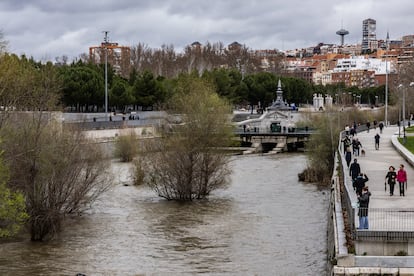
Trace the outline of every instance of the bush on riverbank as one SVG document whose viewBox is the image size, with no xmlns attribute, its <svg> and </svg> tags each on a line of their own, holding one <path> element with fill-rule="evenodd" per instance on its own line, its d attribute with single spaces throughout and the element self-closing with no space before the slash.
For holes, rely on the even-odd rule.
<svg viewBox="0 0 414 276">
<path fill-rule="evenodd" d="M 116 158 L 121 158 L 119 159 L 123 162 L 131 162 L 133 159 L 138 153 L 138 147 L 137 136 L 136 134 L 133 130 L 127 135 L 118 136 L 115 142 L 115 150 L 114 154 Z"/>
</svg>

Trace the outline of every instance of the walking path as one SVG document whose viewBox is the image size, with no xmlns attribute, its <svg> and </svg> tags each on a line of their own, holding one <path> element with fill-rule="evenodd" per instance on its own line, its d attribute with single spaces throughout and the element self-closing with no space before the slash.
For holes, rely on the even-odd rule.
<svg viewBox="0 0 414 276">
<path fill-rule="evenodd" d="M 365 156 L 353 156 L 352 161 L 356 157 L 361 167 L 361 172 L 366 174 L 370 180 L 366 184 L 369 188 L 371 195 L 369 208 L 414 208 L 414 169 L 406 159 L 396 150 L 391 141 L 393 135 L 398 135 L 398 126 L 389 126 L 384 128 L 381 135 L 379 129 L 380 128 L 372 129 L 369 132 L 365 131 L 358 133 L 356 137 L 360 140 L 362 147 L 365 151 Z M 394 189 L 394 196 L 390 196 L 389 191 L 389 187 L 387 184 L 387 191 L 384 190 L 385 176 L 390 165 L 394 166 L 398 171 L 400 163 L 404 165 L 407 172 L 408 186 L 404 197 L 399 195 L 398 181 Z M 381 136 L 379 150 L 375 150 L 375 142 L 374 137 L 378 132 Z M 352 192 L 352 183 L 348 181 L 347 185 L 349 185 Z M 353 199 L 353 203 L 357 201 L 355 194 Z"/>
</svg>

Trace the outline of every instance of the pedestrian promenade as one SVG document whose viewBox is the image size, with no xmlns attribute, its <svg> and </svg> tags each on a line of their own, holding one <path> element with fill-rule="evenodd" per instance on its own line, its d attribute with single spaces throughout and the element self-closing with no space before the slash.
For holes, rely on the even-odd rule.
<svg viewBox="0 0 414 276">
<path fill-rule="evenodd" d="M 355 136 L 359 139 L 365 152 L 365 156 L 353 156 L 351 163 L 356 158 L 361 168 L 361 172 L 366 174 L 370 180 L 366 184 L 369 188 L 371 195 L 369 207 L 370 210 L 369 217 L 370 230 L 387 230 L 414 231 L 414 169 L 398 151 L 394 147 L 391 140 L 393 135 L 398 135 L 398 126 L 388 126 L 383 129 L 383 133 L 381 135 L 379 128 L 369 130 L 369 132 L 365 131 L 359 133 Z M 405 196 L 400 196 L 398 182 L 395 186 L 394 191 L 394 195 L 390 196 L 388 184 L 385 192 L 385 176 L 390 165 L 394 166 L 398 170 L 400 164 L 404 164 L 407 174 L 408 184 L 405 192 Z M 396 212 L 385 218 L 384 215 L 375 212 L 377 208 L 393 210 L 404 208 L 405 212 Z M 375 150 L 375 141 L 374 137 L 377 133 L 381 136 L 380 141 L 379 150 Z M 357 198 L 354 192 L 351 196 L 351 201 L 357 203 Z M 349 191 L 353 191 L 351 179 L 347 183 Z M 358 226 L 358 218 L 356 214 L 355 222 Z M 349 170 L 345 172 L 349 175 Z"/>
</svg>

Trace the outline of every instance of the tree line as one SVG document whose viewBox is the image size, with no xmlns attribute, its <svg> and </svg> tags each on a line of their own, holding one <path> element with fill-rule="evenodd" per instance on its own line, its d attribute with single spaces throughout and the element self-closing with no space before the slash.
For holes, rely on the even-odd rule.
<svg viewBox="0 0 414 276">
<path fill-rule="evenodd" d="M 361 89 L 356 87 L 346 88 L 341 84 L 323 86 L 311 84 L 302 79 L 278 75 L 268 72 L 261 72 L 246 74 L 237 69 L 215 68 L 201 72 L 193 71 L 189 73 L 182 73 L 175 77 L 171 78 L 155 74 L 148 70 L 140 71 L 133 69 L 127 79 L 114 72 L 113 68 L 109 65 L 108 76 L 108 95 L 109 109 L 115 111 L 124 111 L 129 109 L 146 108 L 162 109 L 165 104 L 173 95 L 178 81 L 187 75 L 213 83 L 218 94 L 226 99 L 232 106 L 259 106 L 263 108 L 270 106 L 275 99 L 278 81 L 280 79 L 282 83 L 283 97 L 289 103 L 294 103 L 299 106 L 305 104 L 312 104 L 314 94 L 332 95 L 333 100 L 337 99 L 336 95 L 344 93 L 351 93 L 360 96 L 362 102 L 376 103 L 376 95 L 383 95 L 384 87 L 377 87 Z M 95 112 L 104 110 L 105 85 L 104 66 L 78 61 L 68 65 L 55 67 L 61 79 L 63 92 L 62 105 L 71 111 L 82 112 Z M 351 104 L 352 100 L 346 103 Z"/>
<path fill-rule="evenodd" d="M 104 66 L 81 61 L 63 65 L 36 62 L 31 58 L 2 52 L 0 56 L 0 149 L 2 153 L 0 164 L 0 236 L 9 236 L 18 232 L 24 221 L 27 226 L 32 240 L 42 240 L 58 232 L 65 217 L 80 213 L 111 185 L 111 175 L 106 174 L 108 164 L 100 149 L 89 143 L 80 131 L 61 127 L 53 118 L 53 112 L 67 108 L 73 111 L 88 112 L 103 111 L 104 93 Z M 146 172 L 138 178 L 154 189 L 159 195 L 168 199 L 190 200 L 207 197 L 212 190 L 227 185 L 228 169 L 226 165 L 229 157 L 212 149 L 214 145 L 227 146 L 230 141 L 231 133 L 226 122 L 232 106 L 259 105 L 266 108 L 274 100 L 278 79 L 282 80 L 285 100 L 298 104 L 311 103 L 313 93 L 336 95 L 343 86 L 314 86 L 303 80 L 278 75 L 268 72 L 259 72 L 246 74 L 238 69 L 214 68 L 210 70 L 194 70 L 169 77 L 146 70 L 132 70 L 127 78 L 120 76 L 110 66 L 108 75 L 109 101 L 110 110 L 125 110 L 129 108 L 150 107 L 167 110 L 173 113 L 185 114 L 182 125 L 173 129 L 165 128 L 160 131 L 163 139 L 151 141 L 146 147 L 148 152 L 158 152 L 138 160 L 136 172 Z M 368 95 L 375 92 L 353 90 Z"/>
</svg>

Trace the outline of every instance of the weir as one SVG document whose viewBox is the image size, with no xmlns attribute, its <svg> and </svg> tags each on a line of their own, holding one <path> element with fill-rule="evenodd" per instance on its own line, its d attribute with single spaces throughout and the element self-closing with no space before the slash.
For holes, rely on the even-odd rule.
<svg viewBox="0 0 414 276">
<path fill-rule="evenodd" d="M 277 133 L 269 131 L 261 133 L 257 132 L 241 132 L 239 131 L 235 133 L 239 137 L 242 144 L 245 145 L 250 145 L 251 149 L 250 149 L 244 153 L 259 153 L 257 152 L 266 153 L 276 153 L 288 151 L 294 151 L 304 148 L 304 144 L 308 141 L 310 136 L 314 132 L 307 129 L 295 129 L 295 132 Z"/>
</svg>

